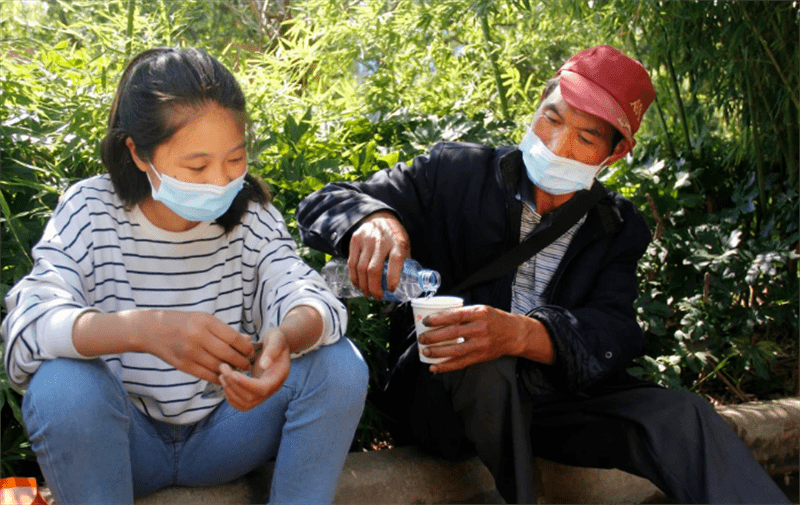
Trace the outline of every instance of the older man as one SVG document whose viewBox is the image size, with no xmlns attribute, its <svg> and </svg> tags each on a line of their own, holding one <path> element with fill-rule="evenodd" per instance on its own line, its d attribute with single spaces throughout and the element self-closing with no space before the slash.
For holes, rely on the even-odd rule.
<svg viewBox="0 0 800 505">
<path fill-rule="evenodd" d="M 507 502 L 537 502 L 532 467 L 534 455 L 572 465 L 621 469 L 648 478 L 670 496 L 685 503 L 738 502 L 786 503 L 786 498 L 712 407 L 696 394 L 666 389 L 631 377 L 625 370 L 642 350 L 643 340 L 633 305 L 637 295 L 636 265 L 650 243 L 650 231 L 630 201 L 604 189 L 594 177 L 633 148 L 642 117 L 656 95 L 645 67 L 608 45 L 581 51 L 568 60 L 549 83 L 520 146 L 493 147 L 461 143 L 438 143 L 429 154 L 378 172 L 365 183 L 331 183 L 302 202 L 296 213 L 304 242 L 317 249 L 347 257 L 352 281 L 368 296 L 380 298 L 382 265 L 388 261 L 387 288 L 395 289 L 403 260 L 411 256 L 442 275 L 441 293 L 459 292 L 466 306 L 427 317 L 422 343 L 433 344 L 457 339 L 462 343 L 425 348 L 428 356 L 449 358 L 426 368 L 420 366 L 415 339 L 395 322 L 391 344 L 394 358 L 387 390 L 399 435 L 441 454 L 455 456 L 476 452 L 494 476 L 497 488 Z M 469 286 L 458 285 L 472 274 L 512 250 L 529 236 L 546 237 L 548 228 L 559 231 L 532 256 Z"/>
</svg>

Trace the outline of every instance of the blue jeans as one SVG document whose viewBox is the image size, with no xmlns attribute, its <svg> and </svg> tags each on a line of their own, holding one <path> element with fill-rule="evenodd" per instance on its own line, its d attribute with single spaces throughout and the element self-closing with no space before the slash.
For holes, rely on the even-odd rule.
<svg viewBox="0 0 800 505">
<path fill-rule="evenodd" d="M 344 339 L 293 360 L 290 374 L 280 391 L 249 412 L 240 412 L 224 402 L 205 419 L 193 425 L 176 425 L 155 421 L 141 413 L 130 400 L 121 382 L 101 359 L 87 360 L 57 359 L 43 363 L 34 375 L 23 400 L 24 422 L 43 474 L 58 504 L 126 503 L 167 486 L 212 486 L 232 481 L 275 458 L 270 503 L 332 503 L 339 476 L 364 406 L 368 379 L 368 367 L 351 341 Z"/>
</svg>

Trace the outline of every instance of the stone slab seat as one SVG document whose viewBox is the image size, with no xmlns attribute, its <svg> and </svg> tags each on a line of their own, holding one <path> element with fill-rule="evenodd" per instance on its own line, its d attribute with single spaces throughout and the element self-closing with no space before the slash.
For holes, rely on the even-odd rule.
<svg viewBox="0 0 800 505">
<path fill-rule="evenodd" d="M 389 450 L 348 454 L 334 503 L 361 504 L 391 503 L 398 504 L 503 503 L 485 466 L 476 458 L 458 462 L 434 458 L 413 447 L 401 447 Z M 779 400 L 756 402 L 718 408 L 718 412 L 723 416 L 770 474 L 776 476 L 797 474 L 800 455 L 800 398 L 785 398 Z M 572 467 L 537 459 L 535 477 L 540 494 L 540 503 L 662 503 L 668 500 L 655 486 L 645 479 L 617 470 Z M 187 488 L 171 487 L 137 500 L 135 505 L 210 504 L 242 504 L 266 502 L 272 467 L 267 465 L 245 477 L 226 485 L 209 488 Z"/>
</svg>

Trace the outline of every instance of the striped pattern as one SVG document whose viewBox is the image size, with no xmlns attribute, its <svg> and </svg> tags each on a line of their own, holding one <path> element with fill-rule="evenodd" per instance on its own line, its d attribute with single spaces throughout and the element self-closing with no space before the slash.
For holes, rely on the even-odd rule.
<svg viewBox="0 0 800 505">
<path fill-rule="evenodd" d="M 545 290 L 569 246 L 576 232 L 586 219 L 585 214 L 582 218 L 561 236 L 518 267 L 512 286 L 512 299 L 511 312 L 518 314 L 527 314 L 533 309 L 546 303 L 544 296 Z M 523 206 L 520 229 L 520 243 L 529 236 L 541 221 L 541 216 L 537 213 L 533 204 L 526 200 L 522 200 Z"/>
<path fill-rule="evenodd" d="M 1 328 L 6 345 L 5 366 L 12 383 L 22 390 L 43 360 L 77 355 L 71 340 L 72 321 L 88 307 L 108 313 L 140 308 L 209 312 L 255 341 L 265 329 L 278 325 L 288 310 L 298 305 L 311 305 L 319 310 L 326 325 L 320 345 L 333 343 L 345 332 L 347 321 L 345 307 L 330 293 L 320 275 L 301 260 L 280 213 L 271 205 L 265 209 L 253 203 L 239 226 L 226 235 L 221 227 L 207 221 L 186 232 L 177 233 L 161 230 L 150 223 L 137 207 L 127 212 L 113 190 L 109 176 L 102 175 L 77 183 L 64 194 L 33 253 L 35 269 L 7 293 L 8 314 Z M 180 371 L 152 355 L 143 353 L 127 353 L 102 357 L 125 385 L 136 406 L 151 418 L 179 424 L 193 423 L 207 415 L 223 399 L 199 397 L 207 382 Z"/>
</svg>

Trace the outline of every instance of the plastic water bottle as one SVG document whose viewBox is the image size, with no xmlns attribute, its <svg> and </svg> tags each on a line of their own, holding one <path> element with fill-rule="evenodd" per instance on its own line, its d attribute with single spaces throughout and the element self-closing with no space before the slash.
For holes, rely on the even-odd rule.
<svg viewBox="0 0 800 505">
<path fill-rule="evenodd" d="M 438 272 L 424 268 L 415 260 L 407 258 L 404 263 L 403 268 L 398 286 L 394 292 L 388 291 L 386 278 L 388 265 L 388 261 L 384 266 L 381 284 L 383 292 L 383 301 L 394 302 L 405 302 L 437 291 L 441 283 L 441 278 Z M 353 285 L 350 279 L 348 266 L 346 260 L 341 258 L 334 258 L 325 265 L 321 271 L 322 276 L 335 296 L 342 298 L 364 297 L 364 293 Z"/>
</svg>

